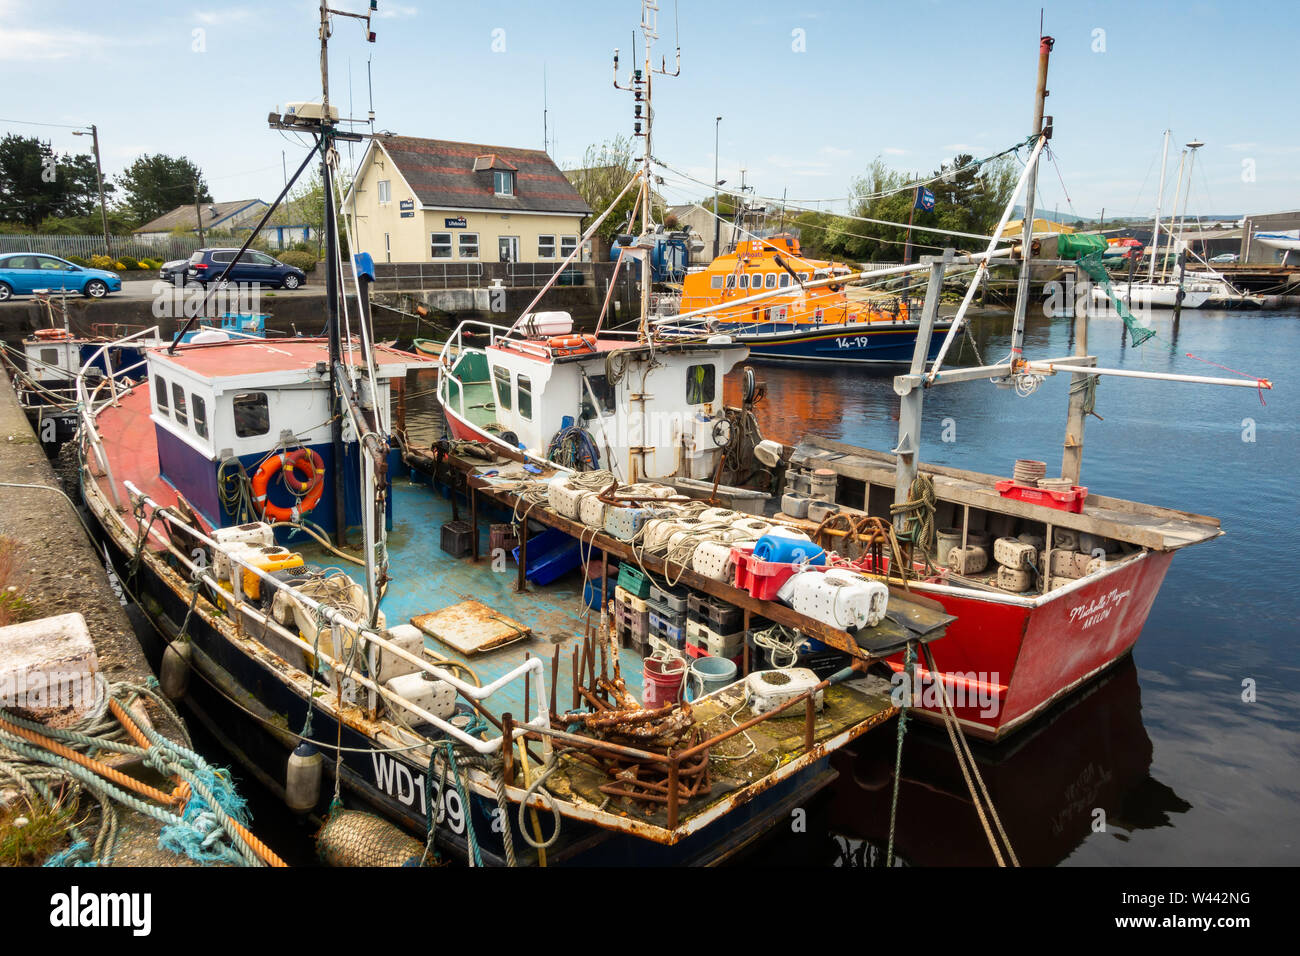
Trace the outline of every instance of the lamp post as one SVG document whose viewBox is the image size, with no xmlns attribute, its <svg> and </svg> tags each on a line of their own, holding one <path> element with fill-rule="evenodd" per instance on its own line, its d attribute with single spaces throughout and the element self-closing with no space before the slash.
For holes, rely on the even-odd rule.
<svg viewBox="0 0 1300 956">
<path fill-rule="evenodd" d="M 102 171 L 96 125 L 92 124 L 88 130 L 74 130 L 73 135 L 91 135 L 96 168 L 97 185 L 106 253 L 108 257 L 113 259 L 102 179 Z"/>
<path fill-rule="evenodd" d="M 721 183 L 718 176 L 719 148 L 719 136 L 721 116 L 717 116 L 715 122 L 715 202 L 713 210 L 714 216 L 714 227 L 713 258 L 717 258 L 719 254 L 720 232 L 719 205 L 719 187 Z"/>
</svg>

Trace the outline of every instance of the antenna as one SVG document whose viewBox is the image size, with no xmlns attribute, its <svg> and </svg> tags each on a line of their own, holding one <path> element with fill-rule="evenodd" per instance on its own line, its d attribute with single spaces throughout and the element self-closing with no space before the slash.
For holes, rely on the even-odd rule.
<svg viewBox="0 0 1300 956">
<path fill-rule="evenodd" d="M 543 73 L 543 94 L 544 108 L 543 112 L 544 126 L 544 141 L 543 146 L 544 152 L 549 153 L 548 111 L 547 90 L 547 70 L 544 62 Z"/>
</svg>

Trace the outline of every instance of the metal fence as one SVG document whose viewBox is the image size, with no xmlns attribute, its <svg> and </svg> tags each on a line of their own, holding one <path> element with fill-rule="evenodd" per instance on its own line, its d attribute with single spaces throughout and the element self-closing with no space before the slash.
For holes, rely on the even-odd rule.
<svg viewBox="0 0 1300 956">
<path fill-rule="evenodd" d="M 92 256 L 105 254 L 103 235 L 46 235 L 38 234 L 16 235 L 0 234 L 0 253 L 21 252 L 45 253 L 66 258 L 71 254 L 87 260 Z M 109 236 L 113 255 L 117 257 L 128 255 L 134 258 L 156 258 L 164 261 L 189 257 L 199 245 L 196 237 L 171 237 L 155 240 L 143 240 L 134 236 Z"/>
<path fill-rule="evenodd" d="M 536 288 L 545 285 L 555 272 L 558 263 L 430 262 L 376 263 L 376 288 L 387 291 L 402 290 L 406 291 L 467 288 L 483 288 L 497 284 L 513 288 Z M 593 286 L 607 281 L 613 270 L 612 264 L 584 262 L 570 265 L 556 282 L 560 286 Z"/>
</svg>

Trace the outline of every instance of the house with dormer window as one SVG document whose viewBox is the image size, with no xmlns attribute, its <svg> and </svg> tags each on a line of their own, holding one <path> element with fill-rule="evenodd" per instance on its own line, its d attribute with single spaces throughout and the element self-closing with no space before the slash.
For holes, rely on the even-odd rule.
<svg viewBox="0 0 1300 956">
<path fill-rule="evenodd" d="M 358 250 L 370 253 L 376 262 L 559 262 L 578 246 L 583 218 L 593 212 L 545 151 L 389 135 L 372 138 L 343 204 L 343 213 L 351 220 Z"/>
</svg>

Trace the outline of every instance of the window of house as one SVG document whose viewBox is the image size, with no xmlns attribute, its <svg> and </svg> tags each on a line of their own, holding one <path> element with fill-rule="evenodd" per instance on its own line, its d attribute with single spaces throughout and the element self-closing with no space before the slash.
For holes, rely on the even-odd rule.
<svg viewBox="0 0 1300 956">
<path fill-rule="evenodd" d="M 435 259 L 452 257 L 452 234 L 448 232 L 431 233 L 431 257 Z"/>
<path fill-rule="evenodd" d="M 551 259 L 555 257 L 556 245 L 556 237 L 553 235 L 539 235 L 538 240 L 538 257 L 542 259 Z"/>
<path fill-rule="evenodd" d="M 710 284 L 712 289 L 721 289 L 723 286 L 723 281 L 724 277 L 720 275 L 713 275 L 710 279 Z"/>
<path fill-rule="evenodd" d="M 206 404 L 204 398 L 196 393 L 191 393 L 194 428 L 199 437 L 205 439 L 209 437 L 206 409 Z"/>
<path fill-rule="evenodd" d="M 716 390 L 716 368 L 711 364 L 690 365 L 687 370 L 687 404 L 696 405 L 715 402 Z"/>
<path fill-rule="evenodd" d="M 579 236 L 562 236 L 560 239 L 560 253 L 561 257 L 566 258 L 577 250 Z"/>
<path fill-rule="evenodd" d="M 233 398 L 233 413 L 236 435 L 241 438 L 250 438 L 266 434 L 270 430 L 269 421 L 269 401 L 266 393 L 262 392 L 238 393 Z"/>
<path fill-rule="evenodd" d="M 458 235 L 458 241 L 459 257 L 463 259 L 479 259 L 479 233 L 462 233 Z"/>
<path fill-rule="evenodd" d="M 387 203 L 391 202 L 391 182 L 388 180 L 382 180 L 377 183 L 378 202 L 383 203 Z"/>
<path fill-rule="evenodd" d="M 186 398 L 185 391 L 179 383 L 173 383 L 172 390 L 172 404 L 176 421 L 182 425 L 188 425 L 188 419 Z"/>
<path fill-rule="evenodd" d="M 531 421 L 532 417 L 532 407 L 531 384 L 530 378 L 522 374 L 517 377 L 518 399 L 518 411 L 521 418 Z"/>
<path fill-rule="evenodd" d="M 155 396 L 158 409 L 160 413 L 168 414 L 168 403 L 167 386 L 164 380 L 159 376 L 155 376 L 153 392 Z"/>
<path fill-rule="evenodd" d="M 515 180 L 513 171 L 496 170 L 493 174 L 494 178 L 494 191 L 497 196 L 513 196 L 515 192 Z"/>
</svg>

